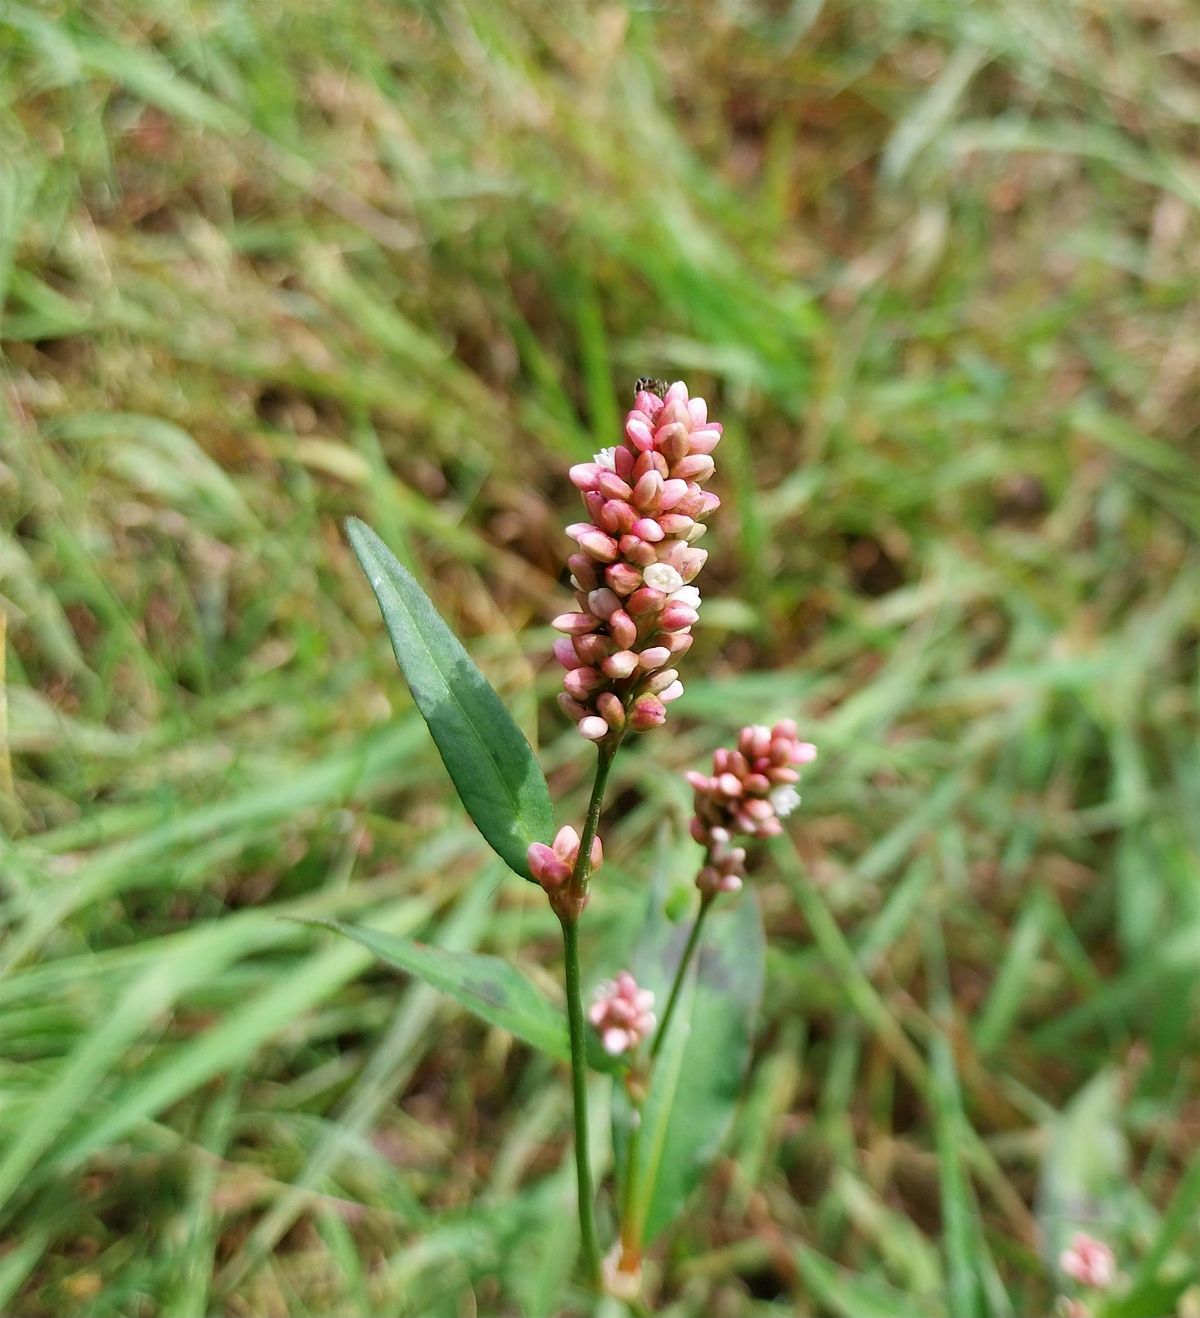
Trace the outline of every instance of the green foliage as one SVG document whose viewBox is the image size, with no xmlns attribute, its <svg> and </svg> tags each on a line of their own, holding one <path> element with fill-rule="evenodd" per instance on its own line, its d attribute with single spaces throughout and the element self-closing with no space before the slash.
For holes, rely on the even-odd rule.
<svg viewBox="0 0 1200 1318">
<path fill-rule="evenodd" d="M 548 842 L 553 830 L 553 811 L 545 778 L 526 740 L 498 696 L 410 574 L 368 526 L 353 517 L 346 522 L 349 540 L 376 596 L 400 666 L 466 810 L 490 845 L 512 870 L 533 881 L 525 856 L 532 842 Z"/>
<path fill-rule="evenodd" d="M 1036 1218 L 1043 1156 L 1096 1076 L 1114 1078 L 1110 1125 L 1128 1149 L 1116 1314 L 1196 1309 L 1198 1061 L 1200 493 L 1194 382 L 1197 134 L 1189 0 L 1049 5 L 1034 0 L 621 6 L 470 0 L 450 5 L 5 0 L 0 15 L 0 592 L 7 625 L 0 711 L 0 1164 L 12 1189 L 0 1222 L 0 1311 L 32 1318 L 132 1315 L 589 1312 L 566 1280 L 576 1243 L 562 1067 L 299 919 L 331 920 L 525 966 L 557 966 L 557 927 L 532 885 L 507 883 L 452 792 L 421 715 L 403 692 L 340 525 L 361 515 L 422 581 L 540 753 L 564 822 L 582 820 L 587 789 L 578 737 L 556 716 L 546 620 L 565 607 L 562 527 L 578 506 L 564 469 L 595 452 L 636 375 L 685 376 L 726 423 L 703 606 L 671 732 L 621 751 L 584 938 L 589 983 L 624 965 L 657 831 L 683 837 L 689 802 L 680 778 L 743 722 L 795 715 L 822 748 L 786 845 L 753 877 L 767 932 L 767 984 L 746 1093 L 715 1169 L 651 1252 L 658 1313 L 949 1314 L 969 1272 L 986 1311 L 1051 1314 L 1059 1287 Z M 674 886 L 691 884 L 686 845 L 669 864 Z"/>
<path fill-rule="evenodd" d="M 763 989 L 765 947 L 761 918 L 753 892 L 740 897 L 732 910 L 711 912 L 705 922 L 697 956 L 685 982 L 670 1030 L 658 1057 L 640 1120 L 638 1172 L 628 1203 L 641 1235 L 649 1243 L 678 1219 L 687 1201 L 718 1153 L 740 1096 Z M 688 932 L 688 923 L 672 924 L 664 917 L 662 893 L 656 890 L 648 903 L 646 925 L 630 960 L 638 984 L 655 990 L 660 1012 L 682 955 Z M 630 1109 L 622 1091 L 614 1101 L 615 1143 L 627 1151 L 630 1139 Z M 620 1180 L 630 1176 L 627 1152 Z"/>
<path fill-rule="evenodd" d="M 641 1121 L 641 1180 L 634 1192 L 634 1203 L 647 1243 L 675 1223 L 692 1192 L 718 1153 L 742 1090 L 762 996 L 765 946 L 757 900 L 748 891 L 732 910 L 707 917 L 695 964 L 684 986 L 670 1031 L 658 1059 Z M 665 990 L 683 947 L 678 934 L 685 932 L 655 915 L 633 958 L 639 982 L 658 986 L 659 1002 L 665 1002 Z"/>
<path fill-rule="evenodd" d="M 386 963 L 415 976 L 450 997 L 485 1022 L 503 1028 L 531 1046 L 564 1061 L 570 1057 L 563 1006 L 551 1003 L 519 970 L 497 957 L 441 948 L 354 925 L 330 921 L 326 926 L 367 948 Z M 593 1069 L 610 1072 L 619 1069 L 619 1063 L 606 1055 L 595 1040 L 588 1056 Z"/>
</svg>

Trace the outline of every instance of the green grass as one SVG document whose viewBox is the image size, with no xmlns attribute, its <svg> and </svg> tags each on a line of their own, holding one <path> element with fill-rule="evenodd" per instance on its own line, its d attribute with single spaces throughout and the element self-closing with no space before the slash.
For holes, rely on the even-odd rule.
<svg viewBox="0 0 1200 1318">
<path fill-rule="evenodd" d="M 363 515 L 415 571 L 539 744 L 565 821 L 582 817 L 587 758 L 554 709 L 547 619 L 563 607 L 561 525 L 576 515 L 565 467 L 609 441 L 635 375 L 685 376 L 726 423 L 702 622 L 670 728 L 618 759 L 604 870 L 587 917 L 585 976 L 616 970 L 664 818 L 682 839 L 688 800 L 678 777 L 741 723 L 794 715 L 821 749 L 789 844 L 759 868 L 769 939 L 767 1008 L 742 1111 L 722 1161 L 649 1268 L 655 1313 L 1018 1318 L 1050 1311 L 1059 1285 L 1049 1261 L 1068 1222 L 1082 1217 L 1117 1247 L 1128 1294 L 1108 1314 L 1196 1313 L 1199 1303 L 1200 599 L 1196 272 L 1200 105 L 1188 0 L 560 6 L 526 0 L 445 4 L 2 1 L 0 16 L 0 582 L 7 628 L 0 773 L 0 1311 L 24 1318 L 578 1313 L 565 1072 L 296 917 L 343 920 L 512 957 L 550 986 L 558 972 L 554 919 L 532 889 L 490 866 L 394 669 L 374 604 L 339 530 L 346 513 Z M 683 840 L 669 854 L 680 882 L 693 858 Z"/>
</svg>

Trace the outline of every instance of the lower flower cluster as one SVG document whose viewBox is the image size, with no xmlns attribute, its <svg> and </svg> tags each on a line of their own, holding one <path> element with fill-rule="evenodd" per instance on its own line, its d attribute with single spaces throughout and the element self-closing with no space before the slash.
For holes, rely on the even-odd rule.
<svg viewBox="0 0 1200 1318">
<path fill-rule="evenodd" d="M 784 719 L 770 728 L 755 724 L 742 729 L 735 749 L 720 748 L 714 753 L 712 774 L 689 772 L 687 778 L 694 791 L 694 816 L 691 822 L 691 835 L 707 849 L 705 862 L 696 879 L 702 893 L 735 892 L 741 888 L 745 872 L 745 849 L 730 845 L 734 836 L 773 836 L 782 832 L 782 820 L 801 803 L 794 786 L 800 778 L 796 767 L 816 759 L 816 746 L 798 739 L 796 722 Z"/>
<path fill-rule="evenodd" d="M 633 1050 L 652 1033 L 657 1021 L 652 1009 L 656 997 L 651 990 L 639 988 L 632 974 L 623 970 L 612 980 L 598 986 L 588 1016 L 591 1023 L 597 1031 L 604 1049 L 611 1055 L 618 1055 Z"/>
</svg>

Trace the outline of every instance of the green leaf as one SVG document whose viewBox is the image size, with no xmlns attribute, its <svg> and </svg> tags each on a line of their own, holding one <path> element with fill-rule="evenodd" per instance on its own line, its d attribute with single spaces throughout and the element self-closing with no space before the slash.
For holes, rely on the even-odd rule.
<svg viewBox="0 0 1200 1318">
<path fill-rule="evenodd" d="M 449 996 L 485 1022 L 503 1028 L 526 1043 L 560 1060 L 569 1061 L 570 1053 L 564 1008 L 549 1002 L 527 977 L 499 957 L 464 951 L 454 951 L 343 922 L 310 921 L 333 930 L 361 944 L 386 963 L 415 976 Z M 596 1070 L 611 1072 L 620 1069 L 621 1061 L 605 1054 L 597 1039 L 589 1039 L 588 1062 Z"/>
<path fill-rule="evenodd" d="M 463 804 L 488 843 L 513 871 L 531 880 L 526 855 L 530 843 L 549 840 L 553 829 L 553 814 L 547 783 L 529 745 L 495 692 L 414 579 L 370 528 L 354 517 L 346 522 L 348 538 L 377 598 L 398 661 Z"/>
<path fill-rule="evenodd" d="M 646 1244 L 673 1221 L 716 1155 L 732 1118 L 750 1053 L 751 1036 L 763 989 L 766 944 L 755 894 L 746 891 L 731 911 L 717 906 L 707 917 L 692 971 L 683 988 L 670 1031 L 657 1060 L 640 1121 L 638 1166 L 631 1204 Z M 631 967 L 640 985 L 653 989 L 661 1011 L 690 930 L 690 920 L 671 925 L 664 916 L 661 891 L 652 893 L 649 916 Z M 622 1180 L 628 1174 L 627 1153 L 632 1114 L 623 1087 L 614 1093 L 614 1140 L 620 1160 Z"/>
</svg>

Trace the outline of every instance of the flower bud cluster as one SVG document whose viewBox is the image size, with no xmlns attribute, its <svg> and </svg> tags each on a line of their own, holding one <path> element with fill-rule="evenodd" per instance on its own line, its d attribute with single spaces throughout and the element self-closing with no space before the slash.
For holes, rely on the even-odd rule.
<svg viewBox="0 0 1200 1318">
<path fill-rule="evenodd" d="M 624 441 L 571 468 L 570 479 L 580 489 L 589 520 L 566 528 L 579 548 L 568 558 L 578 609 L 555 618 L 552 625 L 564 634 L 554 645 L 554 654 L 566 671 L 559 703 L 585 738 L 597 742 L 627 729 L 644 732 L 665 722 L 667 705 L 683 693 L 675 663 L 692 645 L 691 629 L 698 617 L 700 595 L 693 583 L 708 554 L 695 546 L 720 499 L 702 488 L 714 472 L 712 452 L 721 438 L 722 425 L 708 420 L 705 399 L 689 397 L 685 383 L 676 381 L 661 397 L 644 389 L 637 392 L 634 408 L 626 416 Z"/>
<path fill-rule="evenodd" d="M 534 843 L 528 848 L 527 857 L 534 878 L 549 894 L 558 889 L 570 878 L 577 861 L 581 842 L 579 834 L 571 826 L 564 826 L 557 833 L 552 844 Z M 593 872 L 601 866 L 603 853 L 600 837 L 594 836 L 591 847 L 591 868 Z"/>
<path fill-rule="evenodd" d="M 782 820 L 801 803 L 794 785 L 800 780 L 796 767 L 816 759 L 816 746 L 798 740 L 796 723 L 784 719 L 771 728 L 754 724 L 741 729 L 736 749 L 719 749 L 714 753 L 712 774 L 689 772 L 686 778 L 694 790 L 694 816 L 691 822 L 691 835 L 707 849 L 705 863 L 697 877 L 697 885 L 705 895 L 740 890 L 745 872 L 745 850 L 730 845 L 734 835 L 771 836 L 782 833 Z"/>
<path fill-rule="evenodd" d="M 650 1035 L 656 1025 L 656 1018 L 652 1010 L 655 998 L 653 991 L 639 988 L 629 971 L 620 971 L 614 979 L 598 986 L 587 1017 L 598 1033 L 605 1051 L 614 1056 L 630 1051 Z"/>
<path fill-rule="evenodd" d="M 1098 1289 L 1105 1289 L 1114 1282 L 1116 1271 L 1115 1253 L 1106 1243 L 1084 1232 L 1077 1232 L 1068 1247 L 1062 1252 L 1059 1262 L 1063 1272 L 1082 1285 Z"/>
</svg>

